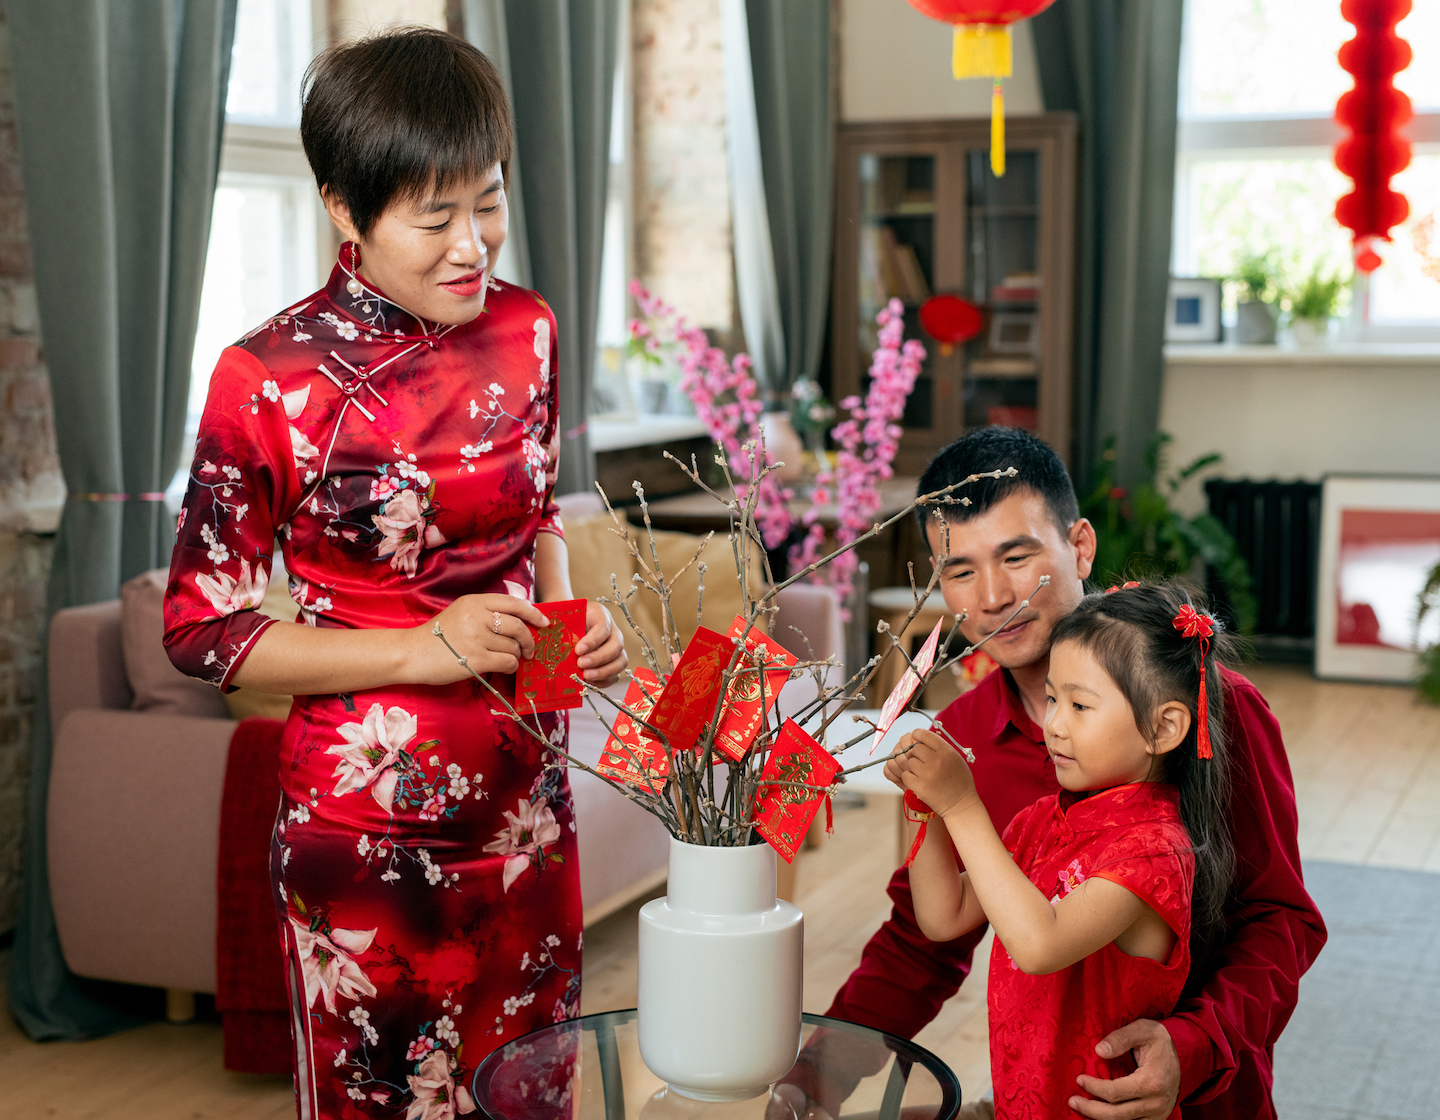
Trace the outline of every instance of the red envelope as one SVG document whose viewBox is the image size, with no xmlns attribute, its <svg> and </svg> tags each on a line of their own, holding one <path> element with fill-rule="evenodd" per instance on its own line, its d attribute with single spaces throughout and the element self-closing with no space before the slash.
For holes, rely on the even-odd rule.
<svg viewBox="0 0 1440 1120">
<path fill-rule="evenodd" d="M 692 749 L 712 717 L 720 694 L 723 675 L 734 653 L 734 641 L 704 627 L 699 627 L 684 651 L 682 658 L 671 675 L 650 717 L 653 726 L 664 733 L 673 751 Z"/>
<path fill-rule="evenodd" d="M 586 599 L 536 604 L 551 622 L 545 629 L 529 627 L 535 640 L 535 653 L 531 660 L 521 659 L 516 678 L 514 708 L 522 716 L 534 711 L 542 712 L 581 707 L 584 693 L 576 677 L 580 672 L 575 647 L 585 634 Z"/>
<path fill-rule="evenodd" d="M 595 767 L 600 773 L 642 788 L 659 788 L 667 778 L 670 770 L 669 759 L 662 745 L 626 711 L 616 715 L 611 736 Z M 649 670 L 641 668 L 633 671 L 633 679 L 624 698 L 624 707 L 638 719 L 649 721 L 653 705 L 661 690 L 658 678 Z"/>
<path fill-rule="evenodd" d="M 792 720 L 786 719 L 765 764 L 755 804 L 756 827 L 787 863 L 793 860 L 826 793 L 819 789 L 808 789 L 785 785 L 765 785 L 765 780 L 802 783 L 827 788 L 841 768 L 840 763 Z"/>
<path fill-rule="evenodd" d="M 921 649 L 911 660 L 911 664 L 884 703 L 877 724 L 877 730 L 872 741 L 877 746 L 920 684 L 921 675 L 929 671 L 935 657 L 942 620 L 938 621 Z"/>
<path fill-rule="evenodd" d="M 757 734 L 763 718 L 773 706 L 779 693 L 789 678 L 789 670 L 798 661 L 795 657 L 757 628 L 751 631 L 745 642 L 747 653 L 751 655 L 760 654 L 767 666 L 764 675 L 764 714 L 761 710 L 761 685 L 751 657 L 743 657 L 737 665 L 714 745 L 716 751 L 733 763 L 741 761 Z M 738 615 L 727 632 L 727 637 L 738 641 L 746 629 L 746 621 Z"/>
</svg>

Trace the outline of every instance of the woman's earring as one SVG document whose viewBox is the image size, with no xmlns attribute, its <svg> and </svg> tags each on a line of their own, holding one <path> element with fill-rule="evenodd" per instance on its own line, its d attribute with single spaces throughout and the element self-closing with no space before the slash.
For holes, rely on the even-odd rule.
<svg viewBox="0 0 1440 1120">
<path fill-rule="evenodd" d="M 352 277 L 347 283 L 346 287 L 348 292 L 353 296 L 359 296 L 363 287 L 360 281 L 356 278 Z"/>
</svg>

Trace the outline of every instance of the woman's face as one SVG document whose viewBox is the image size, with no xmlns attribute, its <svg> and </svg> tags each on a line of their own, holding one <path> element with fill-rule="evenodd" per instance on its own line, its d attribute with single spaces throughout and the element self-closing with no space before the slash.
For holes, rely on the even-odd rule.
<svg viewBox="0 0 1440 1120">
<path fill-rule="evenodd" d="M 449 185 L 441 192 L 429 191 L 419 199 L 393 201 L 373 224 L 367 236 L 361 239 L 350 218 L 349 208 L 330 193 L 324 194 L 327 208 L 340 233 L 360 247 L 359 276 L 387 298 L 418 317 L 438 324 L 457 325 L 471 321 L 483 310 L 489 279 L 508 231 L 508 213 L 502 173 L 498 163 L 482 176 Z"/>
</svg>

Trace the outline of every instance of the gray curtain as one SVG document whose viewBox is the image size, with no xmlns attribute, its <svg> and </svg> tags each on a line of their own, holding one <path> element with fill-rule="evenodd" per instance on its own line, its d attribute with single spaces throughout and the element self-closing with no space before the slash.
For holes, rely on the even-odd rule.
<svg viewBox="0 0 1440 1120">
<path fill-rule="evenodd" d="M 61 463 L 68 491 L 55 546 L 47 610 L 114 598 L 123 580 L 169 561 L 174 529 L 159 499 L 180 463 L 191 361 L 220 146 L 237 0 L 46 0 L 8 5 L 16 105 L 37 292 Z M 131 1014 L 104 1003 L 97 987 L 73 977 L 64 966 L 51 909 L 46 861 L 45 818 L 51 746 L 46 684 L 42 677 L 37 704 L 25 841 L 22 896 L 8 988 L 12 1012 L 32 1039 L 83 1038 L 131 1023 Z"/>
<path fill-rule="evenodd" d="M 609 161 L 610 132 L 621 0 L 467 0 L 464 10 L 467 37 L 488 51 L 508 77 L 517 144 L 510 193 L 512 209 L 518 197 L 524 220 L 522 235 L 529 262 L 530 284 L 548 301 L 556 316 L 562 442 L 557 494 L 592 489 L 595 465 L 586 430 L 593 376 Z M 524 168 L 523 192 L 514 176 L 514 168 Z"/>
<path fill-rule="evenodd" d="M 1080 122 L 1081 167 L 1077 213 L 1079 243 L 1076 321 L 1075 470 L 1083 488 L 1106 438 L 1115 437 L 1118 481 L 1127 486 L 1143 468 L 1144 450 L 1157 429 L 1163 373 L 1163 339 L 1172 232 L 1178 79 L 1183 0 L 1060 0 L 1031 22 L 1046 109 L 1076 111 Z"/>
<path fill-rule="evenodd" d="M 730 156 L 737 292 L 747 344 L 760 382 L 774 394 L 784 394 L 798 379 L 815 377 L 822 353 L 830 291 L 833 212 L 835 106 L 831 76 L 830 0 L 723 0 L 727 129 Z"/>
</svg>

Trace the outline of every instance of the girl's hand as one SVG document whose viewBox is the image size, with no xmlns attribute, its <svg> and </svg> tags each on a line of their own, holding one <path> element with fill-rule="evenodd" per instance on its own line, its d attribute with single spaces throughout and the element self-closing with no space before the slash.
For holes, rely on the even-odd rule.
<svg viewBox="0 0 1440 1120">
<path fill-rule="evenodd" d="M 931 730 L 917 730 L 902 738 L 896 754 L 886 766 L 886 774 L 889 778 L 893 766 L 904 788 L 911 790 L 937 814 L 943 816 L 955 810 L 979 803 L 973 777 L 964 759 L 952 745 Z M 900 753 L 908 745 L 908 751 Z"/>
<path fill-rule="evenodd" d="M 496 594 L 473 594 L 461 596 L 427 622 L 406 632 L 411 647 L 406 662 L 406 683 L 442 685 L 469 678 L 469 672 L 432 632 L 437 624 L 457 653 L 465 657 L 469 668 L 478 673 L 516 673 L 521 657 L 528 659 L 534 654 L 534 639 L 526 623 L 539 628 L 549 625 L 549 620 L 534 604 L 512 596 Z"/>
<path fill-rule="evenodd" d="M 586 634 L 575 648 L 584 680 L 595 687 L 604 688 L 614 683 L 627 666 L 628 660 L 621 635 L 606 607 L 596 601 L 588 601 L 586 611 Z"/>
</svg>

